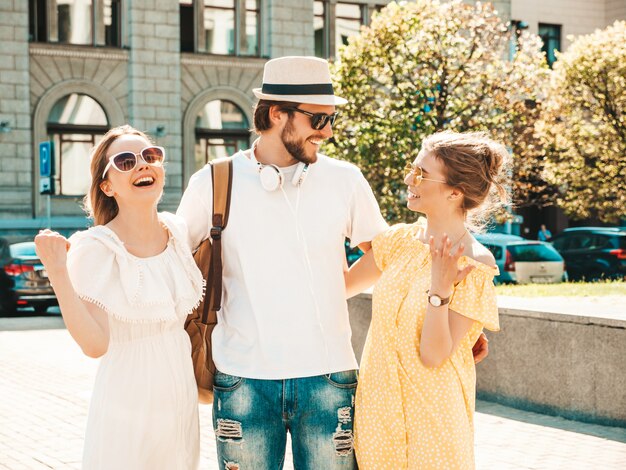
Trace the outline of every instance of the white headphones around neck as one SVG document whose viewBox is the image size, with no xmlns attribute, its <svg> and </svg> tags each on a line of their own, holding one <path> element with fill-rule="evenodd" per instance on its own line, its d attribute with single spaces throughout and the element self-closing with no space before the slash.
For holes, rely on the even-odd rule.
<svg viewBox="0 0 626 470">
<path fill-rule="evenodd" d="M 264 189 L 268 191 L 273 191 L 283 187 L 284 180 L 284 176 L 280 168 L 273 164 L 261 165 L 257 163 L 260 169 L 259 172 L 261 184 Z M 291 182 L 293 186 L 299 187 L 304 183 L 309 165 L 301 162 L 298 164 Z"/>
<path fill-rule="evenodd" d="M 270 164 L 262 165 L 256 158 L 255 153 L 257 140 L 255 141 L 252 146 L 250 157 L 252 161 L 256 164 L 259 169 L 260 180 L 263 188 L 268 191 L 273 191 L 283 188 L 284 176 L 278 165 Z M 299 188 L 304 182 L 309 167 L 308 163 L 299 162 L 297 166 L 296 170 L 292 179 L 292 185 Z"/>
</svg>

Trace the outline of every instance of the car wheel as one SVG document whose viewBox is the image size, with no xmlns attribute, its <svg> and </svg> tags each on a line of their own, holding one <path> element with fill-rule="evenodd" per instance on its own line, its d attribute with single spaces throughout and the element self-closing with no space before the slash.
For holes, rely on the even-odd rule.
<svg viewBox="0 0 626 470">
<path fill-rule="evenodd" d="M 46 305 L 36 305 L 33 307 L 36 315 L 43 315 L 47 313 L 48 306 Z"/>
<path fill-rule="evenodd" d="M 15 315 L 17 312 L 17 305 L 14 303 L 8 302 L 6 303 L 2 303 L 2 305 L 0 305 L 0 313 L 4 315 Z"/>
</svg>

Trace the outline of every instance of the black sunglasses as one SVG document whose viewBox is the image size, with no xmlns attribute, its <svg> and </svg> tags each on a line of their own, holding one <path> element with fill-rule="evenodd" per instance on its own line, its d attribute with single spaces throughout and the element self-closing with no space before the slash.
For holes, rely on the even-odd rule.
<svg viewBox="0 0 626 470">
<path fill-rule="evenodd" d="M 290 108 L 283 108 L 286 110 L 296 111 L 303 114 L 308 116 L 310 119 L 311 125 L 314 130 L 321 130 L 330 122 L 331 127 L 333 126 L 337 116 L 339 112 L 334 112 L 333 114 L 319 113 L 313 113 L 306 111 L 300 109 L 295 107 Z"/>
</svg>

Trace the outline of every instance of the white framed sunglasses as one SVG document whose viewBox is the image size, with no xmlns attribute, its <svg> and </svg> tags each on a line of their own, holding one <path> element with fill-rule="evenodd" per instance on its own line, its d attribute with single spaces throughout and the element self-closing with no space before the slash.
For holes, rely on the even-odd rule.
<svg viewBox="0 0 626 470">
<path fill-rule="evenodd" d="M 102 174 L 102 178 L 104 178 L 108 170 L 113 167 L 120 172 L 125 173 L 134 170 L 139 161 L 138 156 L 141 156 L 142 160 L 146 163 L 153 166 L 163 166 L 163 162 L 165 157 L 165 151 L 163 147 L 157 146 L 151 146 L 143 148 L 138 154 L 130 151 L 125 151 L 117 153 L 109 157 L 109 161 Z"/>
</svg>

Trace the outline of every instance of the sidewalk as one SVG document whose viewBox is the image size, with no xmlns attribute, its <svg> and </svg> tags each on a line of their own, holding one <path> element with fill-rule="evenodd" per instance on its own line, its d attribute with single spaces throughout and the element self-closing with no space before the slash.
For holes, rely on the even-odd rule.
<svg viewBox="0 0 626 470">
<path fill-rule="evenodd" d="M 0 442 L 0 469 L 80 469 L 83 435 L 89 399 L 98 361 L 85 357 L 64 328 L 60 316 L 47 317 L 0 318 Z M 518 410 L 487 402 L 477 402 L 476 425 L 476 467 L 481 470 L 566 469 L 626 469 L 626 429 L 590 425 Z M 210 407 L 201 406 L 201 470 L 219 468 L 216 458 Z M 284 468 L 293 469 L 290 463 Z"/>
</svg>

